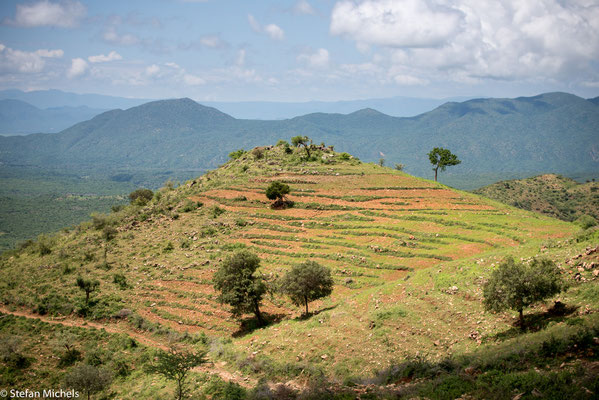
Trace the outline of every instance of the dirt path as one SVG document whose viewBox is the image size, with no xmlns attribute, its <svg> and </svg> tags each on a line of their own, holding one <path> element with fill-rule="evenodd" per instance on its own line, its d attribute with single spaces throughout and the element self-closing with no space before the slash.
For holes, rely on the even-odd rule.
<svg viewBox="0 0 599 400">
<path fill-rule="evenodd" d="M 46 323 L 78 328 L 104 330 L 109 333 L 118 334 L 125 334 L 133 338 L 146 346 L 159 349 L 166 350 L 167 348 L 166 344 L 147 337 L 140 333 L 124 327 L 120 323 L 110 324 L 103 324 L 78 318 L 64 317 L 57 318 L 49 316 L 42 316 L 23 309 L 12 311 L 8 309 L 5 305 L 0 305 L 0 313 L 23 317 L 31 319 L 35 319 Z M 241 376 L 238 372 L 232 373 L 222 368 L 223 363 L 218 363 L 210 362 L 206 365 L 192 369 L 197 372 L 201 372 L 213 375 L 217 375 L 225 381 L 236 383 L 245 388 L 252 388 L 257 384 L 257 380 L 252 378 Z"/>
</svg>

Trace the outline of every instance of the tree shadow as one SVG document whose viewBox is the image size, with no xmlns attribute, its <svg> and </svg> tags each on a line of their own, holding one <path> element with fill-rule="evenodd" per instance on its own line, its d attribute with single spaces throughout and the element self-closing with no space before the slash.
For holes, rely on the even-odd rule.
<svg viewBox="0 0 599 400">
<path fill-rule="evenodd" d="M 503 341 L 518 336 L 523 333 L 528 332 L 536 332 L 545 329 L 549 323 L 553 322 L 558 323 L 566 320 L 574 313 L 578 310 L 579 306 L 568 306 L 561 302 L 557 301 L 551 308 L 544 312 L 539 312 L 527 314 L 524 314 L 524 329 L 521 328 L 518 321 L 515 321 L 513 327 L 505 331 L 487 337 L 486 340 L 492 340 Z"/>
<path fill-rule="evenodd" d="M 255 317 L 250 317 L 241 319 L 241 323 L 239 329 L 232 334 L 233 337 L 238 338 L 245 336 L 249 334 L 258 329 L 264 328 L 270 325 L 275 324 L 283 320 L 286 314 L 273 314 L 265 312 L 262 312 L 262 316 L 264 320 L 264 324 L 260 325 L 258 321 Z"/>
<path fill-rule="evenodd" d="M 328 307 L 317 310 L 313 312 L 308 313 L 307 315 L 303 313 L 299 316 L 294 318 L 293 320 L 296 321 L 302 321 L 309 320 L 311 317 L 316 316 L 322 313 L 323 312 L 331 310 L 336 308 L 337 306 L 338 305 L 334 305 L 329 307 Z"/>
</svg>

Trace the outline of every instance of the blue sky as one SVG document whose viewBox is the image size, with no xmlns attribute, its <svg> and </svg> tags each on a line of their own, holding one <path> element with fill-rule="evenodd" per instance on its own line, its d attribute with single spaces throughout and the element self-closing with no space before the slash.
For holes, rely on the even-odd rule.
<svg viewBox="0 0 599 400">
<path fill-rule="evenodd" d="M 55 88 L 74 92 L 150 98 L 188 97 L 198 100 L 231 101 L 262 100 L 285 101 L 332 100 L 403 96 L 442 98 L 456 96 L 516 97 L 551 91 L 565 91 L 588 97 L 599 96 L 599 0 L 298 0 L 278 1 L 218 0 L 139 0 L 117 1 L 36 0 L 20 1 L 3 0 L 0 4 L 0 89 L 14 88 L 30 90 Z"/>
</svg>

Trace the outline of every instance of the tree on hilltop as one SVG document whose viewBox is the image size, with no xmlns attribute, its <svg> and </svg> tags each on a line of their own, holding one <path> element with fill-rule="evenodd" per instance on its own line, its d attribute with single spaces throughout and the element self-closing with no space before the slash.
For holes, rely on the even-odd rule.
<svg viewBox="0 0 599 400">
<path fill-rule="evenodd" d="M 281 291 L 289 296 L 292 302 L 298 306 L 305 305 L 305 315 L 309 315 L 308 303 L 317 299 L 328 296 L 332 293 L 333 285 L 333 281 L 330 268 L 321 265 L 313 261 L 308 261 L 294 266 L 283 278 L 280 285 Z"/>
<path fill-rule="evenodd" d="M 436 147 L 428 153 L 429 159 L 432 165 L 435 172 L 435 181 L 437 181 L 438 170 L 445 171 L 447 166 L 452 166 L 460 164 L 461 162 L 456 155 L 452 154 L 450 150 Z"/>
<path fill-rule="evenodd" d="M 515 262 L 511 257 L 498 266 L 493 272 L 483 288 L 484 299 L 483 303 L 486 310 L 491 311 L 501 311 L 509 309 L 519 312 L 519 322 L 521 329 L 524 329 L 523 309 L 560 293 L 565 287 L 559 270 L 553 261 L 546 259 L 534 259 L 528 264 Z"/>
<path fill-rule="evenodd" d="M 130 203 L 143 206 L 147 204 L 153 197 L 153 192 L 149 189 L 148 189 L 141 188 L 134 191 L 129 194 Z"/>
<path fill-rule="evenodd" d="M 262 278 L 256 275 L 256 271 L 260 265 L 260 259 L 254 254 L 246 250 L 241 250 L 226 258 L 214 275 L 213 280 L 215 290 L 221 292 L 218 297 L 218 301 L 223 304 L 228 304 L 232 307 L 231 311 L 234 316 L 238 317 L 245 313 L 254 313 L 260 326 L 265 325 L 260 310 L 260 305 L 263 296 L 266 291 L 266 286 Z"/>
<path fill-rule="evenodd" d="M 310 153 L 311 139 L 307 136 L 303 136 L 299 135 L 299 136 L 292 137 L 291 141 L 292 141 L 293 146 L 297 147 L 302 146 L 305 148 L 307 154 L 307 158 L 310 158 L 311 154 Z"/>
</svg>

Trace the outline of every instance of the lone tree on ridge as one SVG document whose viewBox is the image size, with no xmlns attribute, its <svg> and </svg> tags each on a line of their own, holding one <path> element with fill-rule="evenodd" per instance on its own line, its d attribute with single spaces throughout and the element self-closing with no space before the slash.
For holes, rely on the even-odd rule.
<svg viewBox="0 0 599 400">
<path fill-rule="evenodd" d="M 486 310 L 491 311 L 501 311 L 509 309 L 519 312 L 519 323 L 522 330 L 524 330 L 524 322 L 523 309 L 553 296 L 564 290 L 565 286 L 560 273 L 554 262 L 548 259 L 534 259 L 528 264 L 515 262 L 511 257 L 498 266 L 493 272 L 483 288 L 484 299 L 483 303 Z"/>
<path fill-rule="evenodd" d="M 333 281 L 330 268 L 321 265 L 313 261 L 308 261 L 294 266 L 283 278 L 281 284 L 281 291 L 289 296 L 292 302 L 298 306 L 305 305 L 305 315 L 309 315 L 308 303 L 314 300 L 328 296 L 332 293 L 333 285 Z"/>
<path fill-rule="evenodd" d="M 299 136 L 292 137 L 291 142 L 292 140 L 292 144 L 296 147 L 303 146 L 305 149 L 307 154 L 307 158 L 310 158 L 310 153 L 311 139 L 307 136 L 303 136 L 299 135 Z"/>
<path fill-rule="evenodd" d="M 436 147 L 428 153 L 429 159 L 432 165 L 435 172 L 435 181 L 437 181 L 438 170 L 445 171 L 447 166 L 452 166 L 460 164 L 461 162 L 456 155 L 452 154 L 450 150 Z"/>
</svg>

